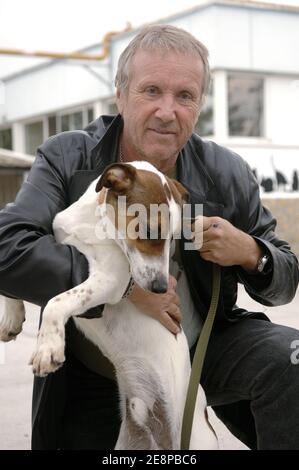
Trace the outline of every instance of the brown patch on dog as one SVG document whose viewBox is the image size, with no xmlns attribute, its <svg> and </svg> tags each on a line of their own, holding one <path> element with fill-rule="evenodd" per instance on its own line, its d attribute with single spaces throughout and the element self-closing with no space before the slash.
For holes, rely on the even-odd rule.
<svg viewBox="0 0 299 470">
<path fill-rule="evenodd" d="M 131 165 L 120 163 L 116 163 L 109 165 L 99 179 L 96 186 L 96 192 L 100 191 L 104 187 L 110 189 L 118 194 L 124 194 L 127 190 L 131 188 L 135 179 L 136 169 Z"/>
<path fill-rule="evenodd" d="M 56 302 L 57 302 L 61 300 L 61 298 L 58 298 L 58 297 L 53 300 Z"/>
<path fill-rule="evenodd" d="M 134 177 L 131 180 L 131 185 L 127 185 L 126 190 L 123 185 L 121 195 L 126 197 L 126 206 L 127 210 L 133 204 L 137 203 L 141 205 L 145 208 L 147 219 L 143 225 L 143 230 L 152 231 L 158 234 L 158 239 L 153 239 L 145 238 L 127 239 L 128 244 L 143 253 L 156 256 L 161 256 L 164 248 L 165 240 L 161 238 L 160 234 L 163 227 L 168 227 L 169 223 L 169 211 L 158 211 L 157 221 L 150 221 L 151 205 L 158 207 L 162 204 L 168 208 L 168 199 L 164 184 L 159 176 L 151 171 L 143 170 L 135 171 Z M 137 224 L 139 221 L 138 213 L 130 215 L 124 214 L 120 217 L 118 211 L 118 196 L 121 194 L 115 190 L 108 191 L 106 202 L 112 206 L 117 219 L 113 222 L 118 230 L 121 228 L 127 229 L 131 222 L 131 227 L 136 221 L 136 231 L 139 227 Z M 130 167 L 132 165 L 125 165 Z"/>
<path fill-rule="evenodd" d="M 172 194 L 174 198 L 175 202 L 181 206 L 186 202 L 187 202 L 189 198 L 189 194 L 185 187 L 179 182 L 173 179 L 166 177 Z"/>
</svg>

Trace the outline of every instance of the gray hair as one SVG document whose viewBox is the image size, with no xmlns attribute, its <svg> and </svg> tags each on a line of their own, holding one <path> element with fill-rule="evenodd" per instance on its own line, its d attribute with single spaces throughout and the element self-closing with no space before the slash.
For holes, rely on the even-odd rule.
<svg viewBox="0 0 299 470">
<path fill-rule="evenodd" d="M 191 54 L 199 56 L 203 64 L 204 71 L 203 76 L 201 103 L 202 104 L 209 90 L 210 80 L 210 69 L 208 59 L 209 54 L 206 46 L 188 32 L 180 28 L 170 25 L 148 25 L 142 28 L 138 34 L 133 38 L 119 57 L 117 73 L 115 79 L 115 86 L 123 91 L 127 89 L 130 81 L 130 73 L 132 61 L 138 50 L 153 51 L 151 50 L 173 51 L 185 54 Z"/>
</svg>

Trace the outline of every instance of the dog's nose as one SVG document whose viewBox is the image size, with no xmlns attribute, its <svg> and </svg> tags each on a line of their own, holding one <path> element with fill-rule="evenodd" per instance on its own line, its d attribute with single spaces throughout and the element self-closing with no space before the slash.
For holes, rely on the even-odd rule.
<svg viewBox="0 0 299 470">
<path fill-rule="evenodd" d="M 152 282 L 151 291 L 155 293 L 163 293 L 167 292 L 168 285 L 166 280 L 161 278 L 162 279 L 157 278 Z"/>
</svg>

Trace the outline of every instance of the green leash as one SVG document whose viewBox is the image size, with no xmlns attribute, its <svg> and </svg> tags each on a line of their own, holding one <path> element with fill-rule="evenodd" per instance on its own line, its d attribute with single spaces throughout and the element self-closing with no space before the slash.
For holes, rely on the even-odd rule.
<svg viewBox="0 0 299 470">
<path fill-rule="evenodd" d="M 196 350 L 194 356 L 185 405 L 183 417 L 181 437 L 181 450 L 188 450 L 189 448 L 193 421 L 193 417 L 195 408 L 197 393 L 200 381 L 203 365 L 211 331 L 213 325 L 219 299 L 221 276 L 220 266 L 213 264 L 213 279 L 212 296 L 210 306 L 204 325 L 197 343 Z"/>
</svg>

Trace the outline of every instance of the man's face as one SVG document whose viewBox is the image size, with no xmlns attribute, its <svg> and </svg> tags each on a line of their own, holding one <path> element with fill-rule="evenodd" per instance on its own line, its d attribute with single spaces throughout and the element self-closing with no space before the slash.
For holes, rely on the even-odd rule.
<svg viewBox="0 0 299 470">
<path fill-rule="evenodd" d="M 133 159 L 144 159 L 156 163 L 166 161 L 176 156 L 186 143 L 192 132 L 199 116 L 203 71 L 203 65 L 199 57 L 172 52 L 162 53 L 158 51 L 138 51 L 133 60 L 128 88 L 124 91 L 117 90 L 117 102 L 118 108 L 124 119 L 123 144 L 124 154 Z"/>
</svg>

